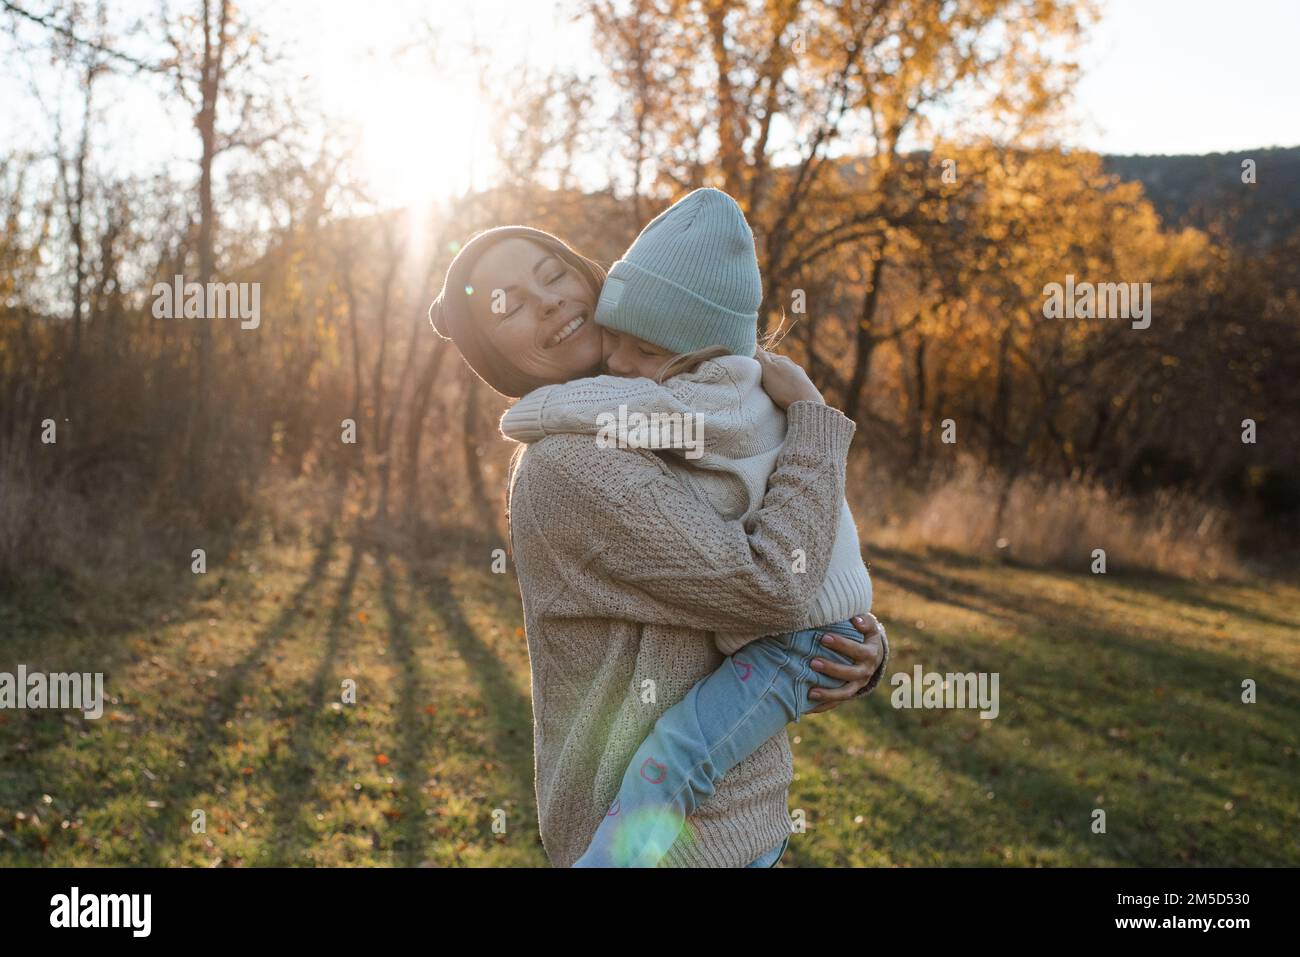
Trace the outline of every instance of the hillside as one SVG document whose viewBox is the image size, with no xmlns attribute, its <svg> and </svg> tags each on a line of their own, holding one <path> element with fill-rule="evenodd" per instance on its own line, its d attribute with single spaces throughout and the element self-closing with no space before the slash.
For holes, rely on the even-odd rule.
<svg viewBox="0 0 1300 957">
<path fill-rule="evenodd" d="M 1139 181 L 1166 223 L 1208 229 L 1223 223 L 1234 241 L 1245 247 L 1262 248 L 1276 242 L 1300 227 L 1300 146 L 1285 148 L 1255 149 L 1199 155 L 1111 155 L 1104 157 L 1107 168 L 1124 179 Z M 1256 184 L 1242 184 L 1242 160 L 1253 159 L 1256 164 Z"/>
</svg>

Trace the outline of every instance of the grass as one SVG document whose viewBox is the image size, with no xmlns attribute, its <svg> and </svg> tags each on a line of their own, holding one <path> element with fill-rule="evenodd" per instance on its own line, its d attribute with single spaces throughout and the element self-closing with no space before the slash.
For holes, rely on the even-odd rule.
<svg viewBox="0 0 1300 957">
<path fill-rule="evenodd" d="M 236 545 L 185 586 L 115 606 L 98 600 L 94 616 L 48 602 L 0 605 L 0 669 L 104 671 L 109 704 L 98 722 L 68 712 L 0 711 L 0 863 L 7 865 L 326 865 L 544 866 L 534 804 L 528 661 L 514 576 L 490 573 L 490 548 L 446 549 L 442 560 L 408 562 L 377 537 L 331 525 L 290 540 L 265 538 Z M 809 825 L 794 837 L 783 865 L 1271 865 L 1299 863 L 1300 587 L 1282 582 L 1192 584 L 1171 578 L 1044 571 L 901 548 L 872 554 L 878 615 L 888 624 L 896 671 L 999 672 L 1002 714 L 986 722 L 973 711 L 895 710 L 886 685 L 870 699 L 790 727 L 797 772 L 790 799 Z M 1241 703 L 1241 681 L 1258 682 L 1258 704 Z M 1106 833 L 1092 833 L 1093 809 L 1106 811 Z M 346 680 L 356 682 L 356 704 L 341 702 Z M 206 815 L 205 834 L 191 827 L 196 809 Z M 481 552 L 473 568 L 456 557 Z"/>
</svg>

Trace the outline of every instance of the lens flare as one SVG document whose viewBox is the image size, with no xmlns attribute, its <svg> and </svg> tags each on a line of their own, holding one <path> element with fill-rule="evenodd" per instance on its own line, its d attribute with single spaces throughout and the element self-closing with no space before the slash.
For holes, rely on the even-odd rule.
<svg viewBox="0 0 1300 957">
<path fill-rule="evenodd" d="M 616 867 L 654 867 L 679 838 L 684 842 L 693 841 L 694 835 L 688 823 L 684 826 L 680 816 L 660 808 L 642 808 L 623 812 L 622 818 L 615 826 L 614 834 L 610 844 L 610 858 Z"/>
</svg>

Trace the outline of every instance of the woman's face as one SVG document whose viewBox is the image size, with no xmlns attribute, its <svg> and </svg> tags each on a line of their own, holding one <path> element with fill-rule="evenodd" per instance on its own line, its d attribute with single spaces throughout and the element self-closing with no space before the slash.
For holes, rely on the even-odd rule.
<svg viewBox="0 0 1300 957">
<path fill-rule="evenodd" d="M 609 374 L 625 377 L 644 377 L 654 380 L 674 353 L 638 337 L 602 328 L 604 347 L 604 363 Z"/>
<path fill-rule="evenodd" d="M 602 336 L 593 320 L 595 295 L 578 272 L 545 247 L 519 236 L 497 242 L 482 254 L 471 270 L 469 283 L 473 291 L 469 298 L 470 316 L 485 330 L 488 341 L 520 371 L 545 383 L 560 383 L 595 373 L 602 362 Z"/>
</svg>

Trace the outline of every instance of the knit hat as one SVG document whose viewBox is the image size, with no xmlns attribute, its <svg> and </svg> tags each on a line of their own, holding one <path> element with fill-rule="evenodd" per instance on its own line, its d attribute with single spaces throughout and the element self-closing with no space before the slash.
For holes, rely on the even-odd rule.
<svg viewBox="0 0 1300 957">
<path fill-rule="evenodd" d="M 429 319 L 435 330 L 444 338 L 452 340 L 471 369 L 494 390 L 503 395 L 516 398 L 549 383 L 524 373 L 484 335 L 481 325 L 473 320 L 469 308 L 470 295 L 486 294 L 487 290 L 472 291 L 469 286 L 469 277 L 476 262 L 495 243 L 512 238 L 523 238 L 537 243 L 575 269 L 595 294 L 600 289 L 605 277 L 604 269 L 597 263 L 579 254 L 556 236 L 536 228 L 512 225 L 494 228 L 476 234 L 458 252 L 448 267 L 442 290 L 430 306 Z"/>
<path fill-rule="evenodd" d="M 688 353 L 719 343 L 736 355 L 752 356 L 756 348 L 758 313 L 763 293 L 753 234 L 735 200 L 715 188 L 696 189 L 653 219 L 610 271 L 596 307 L 595 320 L 601 326 L 642 338 L 674 353 Z"/>
</svg>

